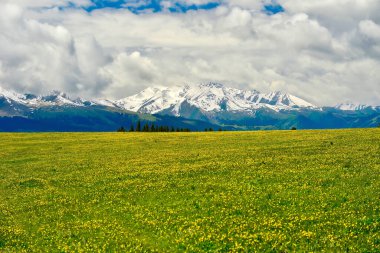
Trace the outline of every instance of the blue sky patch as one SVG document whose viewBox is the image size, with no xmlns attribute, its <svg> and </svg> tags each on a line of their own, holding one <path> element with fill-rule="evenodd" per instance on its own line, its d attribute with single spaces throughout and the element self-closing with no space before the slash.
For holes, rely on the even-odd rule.
<svg viewBox="0 0 380 253">
<path fill-rule="evenodd" d="M 70 8 L 81 8 L 89 12 L 100 9 L 108 8 L 117 9 L 127 9 L 135 14 L 148 13 L 150 12 L 155 13 L 164 11 L 168 11 L 172 13 L 185 13 L 189 11 L 208 10 L 216 8 L 222 4 L 220 0 L 210 0 L 210 2 L 203 4 L 187 4 L 182 1 L 180 2 L 172 1 L 172 5 L 167 9 L 163 9 L 161 2 L 164 0 L 91 0 L 92 5 L 84 7 L 78 6 L 71 2 L 69 2 L 65 7 L 58 7 L 62 10 Z M 269 15 L 274 15 L 285 11 L 283 7 L 274 1 L 270 4 L 264 5 L 262 11 Z"/>
<path fill-rule="evenodd" d="M 263 11 L 267 13 L 268 15 L 272 15 L 283 12 L 285 11 L 283 7 L 280 5 L 276 4 L 272 4 L 270 5 L 265 5 Z"/>
<path fill-rule="evenodd" d="M 99 9 L 107 8 L 122 9 L 127 9 L 136 14 L 147 12 L 152 12 L 154 13 L 163 11 L 161 4 L 161 0 L 150 0 L 146 1 L 132 0 L 90 0 L 94 5 L 82 8 L 88 12 L 90 12 Z M 215 8 L 221 4 L 219 2 L 211 1 L 208 3 L 199 5 L 193 4 L 189 5 L 177 2 L 174 2 L 172 7 L 168 8 L 169 11 L 175 13 L 185 13 L 191 10 L 207 10 Z M 72 8 L 70 7 L 74 7 L 70 5 L 66 7 Z"/>
<path fill-rule="evenodd" d="M 194 10 L 206 10 L 213 9 L 219 6 L 221 4 L 217 2 L 210 2 L 202 5 L 194 5 L 196 4 L 188 5 L 184 5 L 180 3 L 175 3 L 173 7 L 170 7 L 169 10 L 171 12 L 181 12 L 186 13 L 187 11 Z"/>
<path fill-rule="evenodd" d="M 123 0 L 112 1 L 104 0 L 92 0 L 93 5 L 83 8 L 87 11 L 90 12 L 97 9 L 108 8 L 112 8 L 119 9 L 124 8 L 125 1 Z"/>
</svg>

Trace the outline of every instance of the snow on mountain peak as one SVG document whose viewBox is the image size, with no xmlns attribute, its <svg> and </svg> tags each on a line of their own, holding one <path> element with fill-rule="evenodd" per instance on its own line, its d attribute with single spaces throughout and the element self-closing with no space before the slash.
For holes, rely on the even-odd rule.
<svg viewBox="0 0 380 253">
<path fill-rule="evenodd" d="M 242 90 L 234 88 L 230 88 L 218 83 L 203 83 L 198 85 L 192 85 L 169 87 L 160 87 L 148 88 L 135 95 L 116 101 L 119 106 L 131 111 L 147 113 L 158 113 L 169 109 L 173 115 L 179 116 L 181 105 L 185 102 L 190 105 L 207 112 L 214 111 L 252 111 L 261 108 L 268 108 L 274 110 L 291 110 L 304 107 L 313 108 L 317 107 L 295 96 L 278 92 L 274 92 L 267 94 L 263 94 L 255 90 Z"/>
<path fill-rule="evenodd" d="M 96 99 L 88 101 L 80 98 L 74 99 L 70 98 L 67 94 L 59 91 L 54 91 L 46 95 L 38 96 L 31 94 L 22 94 L 0 87 L 0 101 L 9 108 L 29 108 L 32 110 L 36 108 L 54 106 L 89 106 L 93 105 L 118 108 L 136 112 L 154 114 L 160 113 L 178 116 L 189 117 L 200 113 L 204 115 L 215 112 L 225 112 L 253 114 L 259 109 L 267 109 L 275 111 L 308 109 L 317 110 L 323 110 L 315 106 L 296 96 L 278 91 L 267 93 L 261 93 L 256 90 L 245 90 L 227 87 L 222 84 L 209 82 L 196 85 L 189 85 L 168 87 L 160 86 L 147 88 L 136 94 L 120 100 Z M 349 111 L 373 110 L 380 111 L 380 107 L 360 104 L 345 103 L 335 106 L 336 110 Z"/>
<path fill-rule="evenodd" d="M 347 102 L 348 103 L 344 103 L 336 105 L 335 108 L 340 110 L 347 111 L 357 111 L 366 109 L 371 108 L 371 109 L 375 109 L 376 107 L 364 104 L 358 104 Z"/>
<path fill-rule="evenodd" d="M 210 82 L 206 83 L 202 83 L 199 85 L 200 87 L 215 88 L 220 89 L 224 88 L 224 85 L 220 83 Z"/>
<path fill-rule="evenodd" d="M 1 86 L 0 88 L 0 97 L 6 98 L 5 99 L 9 102 L 7 103 L 12 103 L 12 101 L 19 103 L 21 103 L 26 99 L 25 95 L 23 95 L 13 91 L 4 89 Z"/>
<path fill-rule="evenodd" d="M 39 100 L 40 104 L 47 105 L 70 105 L 81 106 L 82 104 L 82 100 L 80 99 L 72 100 L 66 93 L 59 91 L 53 90 L 55 91 L 53 91 L 47 95 L 37 97 L 37 100 Z"/>
<path fill-rule="evenodd" d="M 4 89 L 0 87 L 0 96 L 5 98 L 9 104 L 15 104 L 13 103 L 21 104 L 25 106 L 35 107 L 48 106 L 60 106 L 64 105 L 83 106 L 83 100 L 79 99 L 75 100 L 70 99 L 67 94 L 59 91 L 54 91 L 46 95 L 41 96 L 37 96 L 33 94 L 20 94 L 16 92 Z"/>
</svg>

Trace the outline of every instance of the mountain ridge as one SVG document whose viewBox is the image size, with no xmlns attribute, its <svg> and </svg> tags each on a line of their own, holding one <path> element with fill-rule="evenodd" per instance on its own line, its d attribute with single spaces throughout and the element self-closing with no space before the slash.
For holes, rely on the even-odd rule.
<svg viewBox="0 0 380 253">
<path fill-rule="evenodd" d="M 189 85 L 168 87 L 162 86 L 149 87 L 136 94 L 120 99 L 115 100 L 104 98 L 83 99 L 79 97 L 73 98 L 63 92 L 54 90 L 44 95 L 37 95 L 29 93 L 23 94 L 10 90 L 5 89 L 0 86 L 0 96 L 10 101 L 16 102 L 33 107 L 52 106 L 68 105 L 77 106 L 82 106 L 95 105 L 113 107 L 124 109 L 135 112 L 140 112 L 154 114 L 167 109 L 174 105 L 178 107 L 180 103 L 187 101 L 191 104 L 205 111 L 221 111 L 225 110 L 230 111 L 246 111 L 264 108 L 263 107 L 277 111 L 282 110 L 290 110 L 304 108 L 316 109 L 327 108 L 334 108 L 339 110 L 354 111 L 366 109 L 378 109 L 380 105 L 376 106 L 365 104 L 357 104 L 349 102 L 339 103 L 334 106 L 317 106 L 291 94 L 280 91 L 276 91 L 267 93 L 262 93 L 256 90 L 243 90 L 224 86 L 223 84 L 210 82 L 197 85 Z M 152 105 L 155 99 L 161 99 L 161 107 L 145 108 L 149 105 Z M 237 103 L 236 99 L 245 100 L 246 104 Z M 200 99 L 200 104 L 196 103 L 196 99 Z M 142 100 L 140 104 L 135 100 Z M 210 103 L 215 99 L 217 103 Z M 204 90 L 205 86 L 210 90 Z"/>
<path fill-rule="evenodd" d="M 87 100 L 80 98 L 71 99 L 68 95 L 62 92 L 54 91 L 46 95 L 21 94 L 0 88 L 0 132 L 49 132 L 53 131 L 55 132 L 108 131 L 114 131 L 122 126 L 129 129 L 133 124 L 135 128 L 138 121 L 144 124 L 173 127 L 177 129 L 189 129 L 192 131 L 199 131 L 206 128 L 217 128 L 218 126 L 211 123 L 202 121 L 162 115 L 151 115 L 131 112 L 113 105 L 110 106 L 104 101 L 99 102 L 95 100 Z"/>
<path fill-rule="evenodd" d="M 319 107 L 293 95 L 281 92 L 261 93 L 256 90 L 241 90 L 234 88 L 229 88 L 217 83 L 207 83 L 195 86 L 155 87 L 148 88 L 134 95 L 118 100 L 72 98 L 63 92 L 55 91 L 45 95 L 22 94 L 0 88 L 0 131 L 28 131 L 28 129 L 35 131 L 81 131 L 109 131 L 123 124 L 127 127 L 140 118 L 148 118 L 147 122 L 158 121 L 162 124 L 189 128 L 193 130 L 201 130 L 205 128 L 221 128 L 227 130 L 284 129 L 295 127 L 305 129 L 368 127 L 378 126 L 380 122 L 380 106 L 346 104 L 339 104 L 334 107 Z M 20 117 L 25 120 L 12 120 L 12 117 Z M 48 128 L 39 126 L 38 124 L 52 126 Z M 28 125 L 32 127 L 20 127 L 20 125 Z"/>
<path fill-rule="evenodd" d="M 369 109 L 376 110 L 380 109 L 380 106 L 375 106 L 364 104 L 357 103 L 359 104 L 348 102 L 345 103 L 337 104 L 334 108 L 341 110 L 348 111 L 357 111 Z"/>
<path fill-rule="evenodd" d="M 158 113 L 172 107 L 172 114 L 180 117 L 179 110 L 182 103 L 186 102 L 206 112 L 216 111 L 253 111 L 262 108 L 268 108 L 276 111 L 283 110 L 290 110 L 307 107 L 317 109 L 317 107 L 306 101 L 293 95 L 278 91 L 265 94 L 255 90 L 242 90 L 234 88 L 230 88 L 218 83 L 203 83 L 205 84 L 168 87 L 158 87 L 148 88 L 136 94 L 117 101 L 119 106 L 132 111 L 148 113 Z"/>
</svg>

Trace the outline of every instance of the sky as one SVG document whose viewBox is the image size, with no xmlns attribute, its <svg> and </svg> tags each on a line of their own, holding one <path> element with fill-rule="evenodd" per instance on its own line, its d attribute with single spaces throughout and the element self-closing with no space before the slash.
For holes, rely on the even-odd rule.
<svg viewBox="0 0 380 253">
<path fill-rule="evenodd" d="M 42 94 L 56 89 L 74 96 L 118 99 L 131 95 L 151 86 L 169 86 L 210 82 L 220 82 L 226 86 L 244 89 L 255 89 L 263 92 L 280 91 L 291 93 L 317 105 L 331 105 L 348 102 L 380 105 L 380 0 L 177 0 L 0 0 L 0 86 L 20 92 Z"/>
</svg>

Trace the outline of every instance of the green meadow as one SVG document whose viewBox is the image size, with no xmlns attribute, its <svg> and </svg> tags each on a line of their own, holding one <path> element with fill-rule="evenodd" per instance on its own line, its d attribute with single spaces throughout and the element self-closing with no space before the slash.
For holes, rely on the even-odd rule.
<svg viewBox="0 0 380 253">
<path fill-rule="evenodd" d="M 380 252 L 380 129 L 357 129 L 353 130 L 228 132 L 190 133 L 62 133 L 0 134 L 0 252 L 259 252 L 349 252 Z"/>
</svg>

